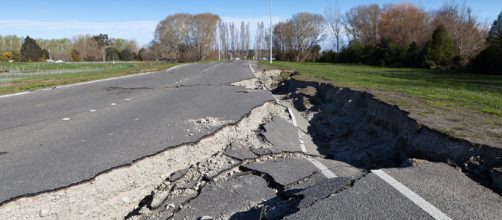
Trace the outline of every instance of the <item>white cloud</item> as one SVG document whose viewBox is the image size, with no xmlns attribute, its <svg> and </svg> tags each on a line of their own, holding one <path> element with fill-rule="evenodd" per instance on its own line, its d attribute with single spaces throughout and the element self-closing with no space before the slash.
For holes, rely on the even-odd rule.
<svg viewBox="0 0 502 220">
<path fill-rule="evenodd" d="M 30 35 L 35 38 L 58 38 L 71 37 L 75 35 L 86 34 L 92 34 L 107 33 L 110 37 L 114 37 L 128 39 L 136 39 L 140 45 L 146 44 L 153 39 L 153 33 L 158 22 L 159 21 L 136 21 L 114 22 L 97 22 L 75 21 L 43 21 L 21 20 L 0 20 L 0 34 L 14 34 L 22 36 Z"/>
</svg>

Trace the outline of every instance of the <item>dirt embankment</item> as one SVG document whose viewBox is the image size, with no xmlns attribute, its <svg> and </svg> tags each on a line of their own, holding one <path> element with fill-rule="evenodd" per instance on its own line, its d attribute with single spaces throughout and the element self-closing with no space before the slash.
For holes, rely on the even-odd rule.
<svg viewBox="0 0 502 220">
<path fill-rule="evenodd" d="M 343 161 L 364 169 L 372 169 L 386 167 L 410 166 L 414 159 L 421 159 L 436 162 L 443 162 L 461 169 L 467 175 L 481 184 L 492 189 L 500 194 L 502 190 L 501 171 L 497 168 L 502 166 L 502 150 L 494 147 L 476 144 L 449 136 L 420 124 L 414 119 L 409 117 L 409 113 L 401 110 L 397 106 L 393 106 L 376 99 L 372 94 L 315 82 L 304 82 L 289 78 L 277 83 L 273 93 L 286 96 L 310 121 L 309 131 L 320 152 L 334 159 Z"/>
</svg>

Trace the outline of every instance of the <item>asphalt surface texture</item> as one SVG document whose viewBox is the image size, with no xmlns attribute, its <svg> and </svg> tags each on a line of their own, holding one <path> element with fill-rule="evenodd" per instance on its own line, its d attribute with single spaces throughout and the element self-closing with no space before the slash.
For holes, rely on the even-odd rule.
<svg viewBox="0 0 502 220">
<path fill-rule="evenodd" d="M 313 142 L 308 132 L 310 123 L 285 97 L 272 95 L 269 91 L 229 85 L 234 82 L 254 78 L 252 63 L 244 62 L 191 64 L 168 71 L 65 88 L 0 99 L 0 121 L 5 122 L 0 125 L 0 194 L 0 201 L 23 195 L 57 188 L 88 179 L 102 172 L 178 145 L 196 141 L 222 127 L 239 121 L 255 107 L 272 100 L 284 108 L 284 115 L 273 115 L 246 137 L 233 141 L 222 151 L 205 160 L 173 173 L 127 215 L 127 219 L 395 219 L 499 219 L 502 214 L 502 199 L 499 195 L 470 179 L 460 170 L 446 164 L 411 159 L 407 166 L 382 168 L 377 170 L 368 170 L 340 161 L 327 158 Z M 210 117 L 214 124 L 200 128 L 191 122 Z M 244 141 L 257 139 L 259 143 Z"/>
<path fill-rule="evenodd" d="M 185 65 L 168 71 L 56 89 L 17 96 L 0 98 L 0 168 L 0 203 L 15 197 L 55 189 L 89 179 L 100 173 L 174 146 L 196 141 L 227 124 L 234 123 L 250 112 L 251 109 L 273 99 L 269 91 L 255 91 L 248 94 L 244 88 L 229 85 L 230 83 L 255 77 L 246 62 L 233 63 L 195 64 Z M 202 129 L 196 129 L 189 121 L 207 117 L 218 118 L 220 122 Z"/>
</svg>

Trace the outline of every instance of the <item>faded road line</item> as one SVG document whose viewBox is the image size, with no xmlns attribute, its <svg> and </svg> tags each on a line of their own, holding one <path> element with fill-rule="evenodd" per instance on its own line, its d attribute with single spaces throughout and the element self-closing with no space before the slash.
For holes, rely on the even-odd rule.
<svg viewBox="0 0 502 220">
<path fill-rule="evenodd" d="M 370 171 L 379 177 L 401 193 L 418 206 L 430 215 L 435 219 L 442 220 L 451 220 L 451 218 L 438 209 L 433 205 L 414 192 L 398 181 L 383 171 L 379 169 Z"/>
</svg>

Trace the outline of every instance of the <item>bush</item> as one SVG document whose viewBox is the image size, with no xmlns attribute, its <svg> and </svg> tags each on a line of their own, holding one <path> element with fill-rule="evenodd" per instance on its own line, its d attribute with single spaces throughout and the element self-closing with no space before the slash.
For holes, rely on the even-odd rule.
<svg viewBox="0 0 502 220">
<path fill-rule="evenodd" d="M 348 46 L 341 51 L 339 55 L 339 62 L 346 63 L 363 63 L 363 59 L 365 51 L 365 47 L 362 43 L 356 42 L 350 42 Z"/>
<path fill-rule="evenodd" d="M 497 74 L 502 75 L 502 68 L 500 67 L 502 63 L 502 33 L 498 38 L 491 40 L 488 47 L 484 50 L 472 61 L 470 65 L 470 69 L 476 72 L 484 74 Z"/>
<path fill-rule="evenodd" d="M 131 61 L 133 58 L 132 51 L 127 48 L 126 48 L 122 50 L 119 55 L 120 55 L 120 60 L 125 61 Z"/>
</svg>

